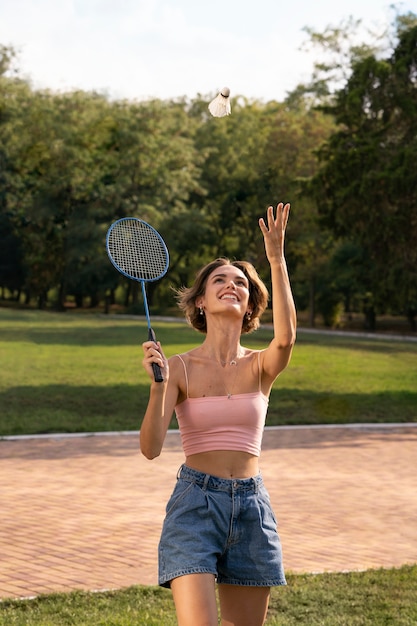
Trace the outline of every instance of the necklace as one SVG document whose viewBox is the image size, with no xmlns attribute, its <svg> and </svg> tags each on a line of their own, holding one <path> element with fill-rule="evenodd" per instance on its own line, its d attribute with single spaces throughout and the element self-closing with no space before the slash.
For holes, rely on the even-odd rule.
<svg viewBox="0 0 417 626">
<path fill-rule="evenodd" d="M 234 387 L 236 382 L 238 371 L 239 373 L 238 364 L 238 355 L 237 353 L 231 361 L 227 362 L 220 361 L 221 366 L 224 368 L 228 365 L 235 368 L 235 372 L 230 384 L 226 386 L 224 379 L 224 376 L 222 376 L 222 385 L 226 393 L 228 401 L 232 396 Z"/>
<path fill-rule="evenodd" d="M 220 360 L 220 364 L 224 367 L 227 365 L 233 366 L 237 366 L 237 360 L 236 362 L 237 354 L 236 357 L 229 362 Z"/>
<path fill-rule="evenodd" d="M 241 357 L 242 356 L 240 346 L 234 357 L 229 361 L 224 361 L 215 357 L 213 353 L 209 357 L 224 369 L 226 374 L 226 368 L 233 367 L 234 369 L 234 375 L 230 381 L 230 384 L 226 385 L 225 382 L 225 377 L 226 376 L 222 375 L 221 380 L 222 385 L 226 393 L 227 399 L 231 399 L 233 394 L 233 390 L 236 382 L 239 371 L 238 365 Z"/>
<path fill-rule="evenodd" d="M 222 385 L 226 393 L 228 401 L 229 400 L 230 400 L 233 394 L 233 392 L 239 370 L 237 366 L 237 362 L 234 363 L 235 368 L 235 372 L 233 377 L 228 385 L 226 385 L 226 384 L 223 376 L 222 379 Z M 229 364 L 232 365 L 232 363 Z"/>
<path fill-rule="evenodd" d="M 238 350 L 232 360 L 228 361 L 224 361 L 220 359 L 217 359 L 213 356 L 212 358 L 218 362 L 222 367 L 226 367 L 227 365 L 232 366 L 237 366 L 238 362 L 238 361 L 242 355 L 240 354 L 240 350 Z"/>
</svg>

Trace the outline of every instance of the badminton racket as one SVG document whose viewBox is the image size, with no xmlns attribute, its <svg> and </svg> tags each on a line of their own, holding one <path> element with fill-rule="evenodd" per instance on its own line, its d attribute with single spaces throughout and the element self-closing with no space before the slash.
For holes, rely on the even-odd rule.
<svg viewBox="0 0 417 626">
<path fill-rule="evenodd" d="M 169 264 L 169 254 L 165 243 L 160 234 L 149 224 L 137 218 L 127 217 L 118 220 L 109 227 L 106 238 L 106 249 L 111 262 L 118 271 L 125 276 L 141 283 L 144 306 L 148 329 L 148 340 L 156 342 L 156 337 L 151 324 L 145 284 L 149 282 L 153 282 L 161 278 L 166 274 Z M 155 382 L 163 382 L 163 377 L 159 365 L 153 362 L 152 366 Z"/>
</svg>

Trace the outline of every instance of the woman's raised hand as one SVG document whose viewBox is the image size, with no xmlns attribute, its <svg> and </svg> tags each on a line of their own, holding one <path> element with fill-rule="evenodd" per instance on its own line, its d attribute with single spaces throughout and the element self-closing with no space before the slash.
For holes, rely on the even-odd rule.
<svg viewBox="0 0 417 626">
<path fill-rule="evenodd" d="M 274 208 L 270 205 L 267 210 L 267 222 L 266 224 L 264 218 L 259 218 L 259 225 L 263 235 L 264 239 L 266 255 L 270 263 L 277 261 L 282 262 L 284 259 L 284 245 L 285 233 L 289 215 L 290 207 L 290 203 L 278 203 L 276 210 L 276 214 L 274 217 Z"/>
</svg>

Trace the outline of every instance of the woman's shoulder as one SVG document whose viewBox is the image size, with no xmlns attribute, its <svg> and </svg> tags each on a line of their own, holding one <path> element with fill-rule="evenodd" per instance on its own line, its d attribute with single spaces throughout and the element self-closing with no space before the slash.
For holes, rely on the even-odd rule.
<svg viewBox="0 0 417 626">
<path fill-rule="evenodd" d="M 243 348 L 244 351 L 242 355 L 243 358 L 247 358 L 249 360 L 253 359 L 253 360 L 257 361 L 261 358 L 264 351 L 264 349 L 257 349 Z"/>
<path fill-rule="evenodd" d="M 168 358 L 170 372 L 176 381 L 181 381 L 184 377 L 184 370 L 186 375 L 190 369 L 195 363 L 195 350 L 191 350 L 183 353 L 177 353 Z"/>
<path fill-rule="evenodd" d="M 176 363 L 186 362 L 187 361 L 195 355 L 196 349 L 192 349 L 192 350 L 186 352 L 180 353 L 176 353 L 169 357 L 169 359 L 170 365 Z"/>
</svg>

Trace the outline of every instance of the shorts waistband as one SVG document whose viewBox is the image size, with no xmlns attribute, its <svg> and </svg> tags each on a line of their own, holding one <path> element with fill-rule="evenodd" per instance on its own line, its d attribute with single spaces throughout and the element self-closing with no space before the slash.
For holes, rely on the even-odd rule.
<svg viewBox="0 0 417 626">
<path fill-rule="evenodd" d="M 263 479 L 261 474 L 245 479 L 225 479 L 198 471 L 191 468 L 184 464 L 178 470 L 177 478 L 194 483 L 204 489 L 211 490 L 224 491 L 229 493 L 233 493 L 239 490 L 252 492 L 256 493 L 261 485 L 263 485 Z"/>
</svg>

